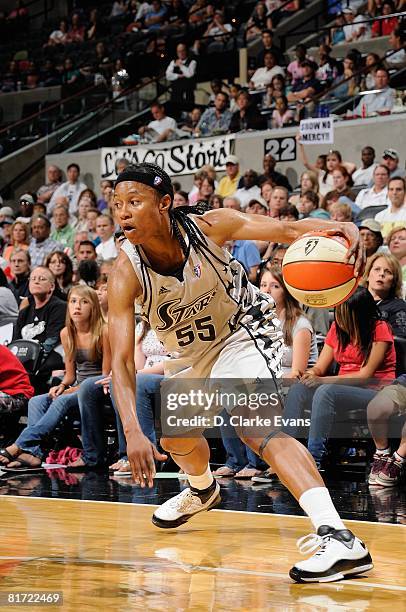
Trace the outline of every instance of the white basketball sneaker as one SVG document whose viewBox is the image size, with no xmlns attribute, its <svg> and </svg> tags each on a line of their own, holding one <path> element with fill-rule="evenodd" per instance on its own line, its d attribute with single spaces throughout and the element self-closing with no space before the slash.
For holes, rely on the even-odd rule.
<svg viewBox="0 0 406 612">
<path fill-rule="evenodd" d="M 212 509 L 219 504 L 221 500 L 220 493 L 220 486 L 215 480 L 212 485 L 206 490 L 201 492 L 195 489 L 188 488 L 184 489 L 181 493 L 170 499 L 160 506 L 154 513 L 152 517 L 153 524 L 161 528 L 175 528 L 189 521 L 195 514 Z"/>
<path fill-rule="evenodd" d="M 329 582 L 343 579 L 347 575 L 363 573 L 372 569 L 373 565 L 371 557 L 364 543 L 360 540 L 349 530 L 337 530 L 324 524 L 318 529 L 317 534 L 310 534 L 299 539 L 296 544 L 303 555 L 317 550 L 309 559 L 296 563 L 288 574 L 295 582 Z"/>
</svg>

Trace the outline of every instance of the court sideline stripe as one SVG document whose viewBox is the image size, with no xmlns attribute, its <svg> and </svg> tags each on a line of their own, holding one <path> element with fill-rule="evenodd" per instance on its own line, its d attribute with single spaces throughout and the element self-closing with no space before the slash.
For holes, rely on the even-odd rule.
<svg viewBox="0 0 406 612">
<path fill-rule="evenodd" d="M 135 502 L 127 502 L 96 500 L 87 500 L 63 498 L 29 496 L 9 495 L 0 495 L 0 499 L 4 498 L 29 499 L 65 502 L 78 502 L 85 503 L 106 504 L 130 506 L 144 506 L 156 508 L 159 507 L 159 504 L 155 504 Z M 310 520 L 308 516 L 290 514 L 268 513 L 239 510 L 218 509 L 214 509 L 209 512 L 223 512 L 244 514 L 258 516 L 278 517 L 289 518 L 289 517 Z M 404 527 L 404 525 L 396 523 L 385 523 L 377 521 L 369 521 L 353 519 L 342 519 L 346 522 L 361 524 L 368 524 L 389 527 Z"/>
<path fill-rule="evenodd" d="M 79 564 L 86 565 L 91 564 L 124 566 L 133 567 L 145 567 L 146 562 L 133 561 L 129 560 L 117 560 L 95 559 L 90 558 L 86 559 L 58 557 L 43 557 L 45 556 L 36 557 L 0 556 L 0 561 L 19 561 L 24 562 L 41 561 Z M 157 569 L 161 568 L 184 570 L 185 568 L 190 571 L 202 571 L 210 573 L 253 576 L 268 578 L 278 578 L 286 580 L 288 574 L 282 573 L 259 571 L 238 568 L 216 567 L 182 564 L 182 566 L 178 566 L 171 564 L 159 565 Z M 352 586 L 366 588 L 378 588 L 384 590 L 406 592 L 406 587 L 395 585 L 387 585 L 380 583 L 367 582 L 348 579 L 340 582 L 320 583 L 322 589 L 326 586 L 332 588 L 336 588 L 338 583 L 341 586 Z"/>
</svg>

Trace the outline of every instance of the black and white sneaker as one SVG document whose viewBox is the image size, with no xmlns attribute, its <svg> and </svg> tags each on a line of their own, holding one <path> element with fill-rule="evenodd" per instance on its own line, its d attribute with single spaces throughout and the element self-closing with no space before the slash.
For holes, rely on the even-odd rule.
<svg viewBox="0 0 406 612">
<path fill-rule="evenodd" d="M 195 489 L 189 488 L 184 489 L 181 493 L 170 499 L 160 506 L 154 513 L 152 517 L 153 524 L 161 528 L 175 528 L 189 521 L 195 514 L 212 509 L 219 504 L 221 500 L 220 493 L 220 486 L 215 480 L 212 485 L 207 489 L 203 491 L 199 491 Z"/>
<path fill-rule="evenodd" d="M 337 530 L 324 524 L 318 530 L 317 534 L 310 534 L 299 539 L 296 544 L 303 555 L 317 550 L 309 559 L 299 562 L 290 570 L 289 575 L 295 581 L 300 583 L 309 582 L 329 582 L 343 579 L 346 575 L 359 574 L 371 570 L 373 566 L 371 557 L 364 543 L 360 540 L 349 530 Z"/>
</svg>

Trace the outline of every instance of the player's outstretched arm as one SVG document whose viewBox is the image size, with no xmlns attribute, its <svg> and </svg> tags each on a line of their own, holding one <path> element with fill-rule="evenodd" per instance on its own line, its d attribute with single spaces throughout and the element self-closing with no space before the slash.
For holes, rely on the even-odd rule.
<svg viewBox="0 0 406 612">
<path fill-rule="evenodd" d="M 311 231 L 325 231 L 334 234 L 343 234 L 348 240 L 350 245 L 347 255 L 347 261 L 351 256 L 355 256 L 355 275 L 362 273 L 365 262 L 365 253 L 360 238 L 358 229 L 353 223 L 330 221 L 314 218 L 297 221 L 282 221 L 260 215 L 253 215 L 229 209 L 218 209 L 208 212 L 202 216 L 199 225 L 203 232 L 215 242 L 221 246 L 227 241 L 234 240 L 260 240 L 290 244 L 304 234 Z"/>
<path fill-rule="evenodd" d="M 132 469 L 134 478 L 143 487 L 147 484 L 152 488 L 155 472 L 155 464 L 154 459 L 165 460 L 166 456 L 160 454 L 142 432 L 137 418 L 135 398 L 135 375 L 134 352 L 135 334 L 134 301 L 141 292 L 141 287 L 130 262 L 123 252 L 117 259 L 109 277 L 108 288 L 109 316 L 109 335 L 112 357 L 112 375 L 114 395 L 120 415 L 127 442 L 127 453 Z"/>
</svg>

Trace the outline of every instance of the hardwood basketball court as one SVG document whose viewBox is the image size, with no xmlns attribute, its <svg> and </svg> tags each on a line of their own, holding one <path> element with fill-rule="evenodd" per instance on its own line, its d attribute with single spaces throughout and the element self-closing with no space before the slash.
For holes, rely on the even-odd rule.
<svg viewBox="0 0 406 612">
<path fill-rule="evenodd" d="M 335 583 L 312 585 L 294 584 L 288 576 L 288 570 L 300 557 L 295 546 L 296 539 L 311 531 L 310 521 L 303 517 L 220 510 L 215 510 L 197 517 L 177 530 L 160 530 L 153 526 L 150 520 L 154 505 L 24 497 L 7 495 L 1 497 L 0 557 L 1 591 L 63 591 L 63 610 L 185 610 L 201 611 L 222 610 L 244 611 L 276 610 L 357 610 L 400 609 L 406 598 L 406 529 L 402 525 L 348 521 L 350 527 L 368 544 L 376 567 L 366 575 Z M 29 609 L 49 609 L 54 606 L 36 606 Z"/>
</svg>

